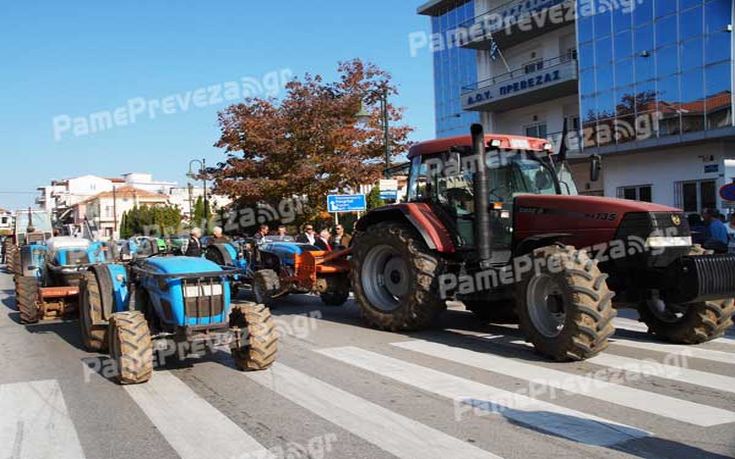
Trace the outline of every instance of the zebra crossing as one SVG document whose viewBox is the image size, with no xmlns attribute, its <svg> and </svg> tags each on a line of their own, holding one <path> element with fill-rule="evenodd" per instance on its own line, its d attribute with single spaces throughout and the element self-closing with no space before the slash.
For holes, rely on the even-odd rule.
<svg viewBox="0 0 735 459">
<path fill-rule="evenodd" d="M 511 425 L 526 439 L 544 436 L 599 452 L 599 457 L 625 456 L 625 445 L 673 434 L 650 427 L 659 419 L 686 428 L 705 429 L 735 426 L 735 398 L 735 377 L 716 372 L 701 363 L 713 362 L 732 371 L 735 354 L 720 350 L 730 344 L 724 340 L 716 350 L 712 346 L 688 347 L 641 341 L 641 348 L 658 354 L 657 359 L 640 359 L 616 353 L 615 345 L 606 353 L 580 364 L 556 364 L 455 346 L 421 337 L 394 336 L 384 344 L 321 346 L 284 338 L 285 346 L 301 346 L 308 359 L 355 374 L 355 381 L 327 382 L 323 375 L 287 361 L 263 372 L 243 373 L 232 371 L 232 377 L 271 397 L 278 397 L 335 427 L 383 451 L 386 457 L 415 458 L 506 458 L 508 449 L 492 444 L 475 445 L 454 433 L 368 398 L 356 379 L 386 380 L 408 391 L 431 396 L 444 407 L 444 416 L 457 424 L 470 417 Z M 148 384 L 119 388 L 152 426 L 181 458 L 273 459 L 283 457 L 261 433 L 241 424 L 217 408 L 206 395 L 194 390 L 176 369 L 157 371 Z M 74 414 L 68 411 L 61 384 L 54 379 L 0 384 L 0 458 L 85 458 L 83 443 L 75 428 Z M 719 406 L 689 400 L 687 390 L 665 394 L 624 382 L 604 380 L 572 371 L 569 365 L 591 369 L 616 369 L 648 378 L 672 381 L 715 391 L 729 401 Z M 518 340 L 479 335 L 472 337 L 489 344 L 524 349 Z M 498 377 L 515 380 L 521 390 L 511 390 L 494 381 Z M 671 354 L 692 357 L 679 366 L 666 359 Z M 639 341 L 616 336 L 613 343 L 622 347 Z M 581 398 L 568 397 L 563 400 L 548 396 L 554 390 Z M 735 455 L 735 438 L 731 438 L 726 450 Z M 620 412 L 644 414 L 645 423 L 640 416 L 620 416 Z M 447 365 L 463 369 L 459 372 L 447 371 Z M 616 406 L 610 413 L 598 406 Z M 515 447 L 522 458 L 524 444 Z M 334 457 L 324 450 L 322 457 Z M 269 425 L 276 432 L 279 425 Z"/>
</svg>

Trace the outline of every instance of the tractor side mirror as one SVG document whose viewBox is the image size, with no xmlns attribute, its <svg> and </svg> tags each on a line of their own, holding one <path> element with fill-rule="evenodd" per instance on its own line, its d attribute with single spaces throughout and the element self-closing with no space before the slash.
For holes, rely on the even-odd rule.
<svg viewBox="0 0 735 459">
<path fill-rule="evenodd" d="M 600 178 L 602 167 L 602 161 L 600 155 L 592 155 L 590 158 L 590 182 L 597 182 Z"/>
</svg>

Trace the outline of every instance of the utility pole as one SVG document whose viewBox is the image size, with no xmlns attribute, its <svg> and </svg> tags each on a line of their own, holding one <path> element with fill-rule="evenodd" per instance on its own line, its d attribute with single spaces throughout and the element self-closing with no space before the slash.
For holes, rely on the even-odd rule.
<svg viewBox="0 0 735 459">
<path fill-rule="evenodd" d="M 203 189 L 204 211 L 204 216 L 207 223 L 209 219 L 209 208 L 207 192 L 206 166 L 206 160 L 202 158 L 202 171 L 201 169 L 203 184 Z"/>
<path fill-rule="evenodd" d="M 117 233 L 118 229 L 117 211 L 116 200 L 116 187 L 117 186 L 113 185 L 112 194 L 113 192 L 113 238 L 116 233 Z"/>
<path fill-rule="evenodd" d="M 190 224 L 194 225 L 193 224 L 193 211 L 194 213 L 193 205 L 194 207 L 193 200 L 193 186 L 190 182 L 186 185 L 188 185 L 189 207 L 189 216 Z"/>
<path fill-rule="evenodd" d="M 385 87 L 381 96 L 381 100 L 384 135 L 385 160 L 386 178 L 388 175 L 387 171 L 391 165 L 390 156 L 391 152 L 390 145 L 389 120 L 388 99 L 388 89 L 389 88 Z"/>
</svg>

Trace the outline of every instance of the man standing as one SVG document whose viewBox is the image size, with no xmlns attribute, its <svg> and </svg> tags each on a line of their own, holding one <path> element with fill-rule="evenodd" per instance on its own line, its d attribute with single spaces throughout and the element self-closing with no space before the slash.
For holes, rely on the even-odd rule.
<svg viewBox="0 0 735 459">
<path fill-rule="evenodd" d="M 259 244 L 264 241 L 264 240 L 268 235 L 270 231 L 269 225 L 265 224 L 260 225 L 260 226 L 258 230 L 253 237 L 256 243 Z"/>
<path fill-rule="evenodd" d="M 324 228 L 319 234 L 316 238 L 314 245 L 321 250 L 329 252 L 333 250 L 332 246 L 330 245 L 329 241 L 331 234 L 328 228 Z"/>
<path fill-rule="evenodd" d="M 335 249 L 339 250 L 349 248 L 350 244 L 352 238 L 350 234 L 345 232 L 344 226 L 340 224 L 335 227 L 335 233 L 331 240 L 331 244 Z"/>
<path fill-rule="evenodd" d="M 313 225 L 307 224 L 304 228 L 304 232 L 297 237 L 297 242 L 306 244 L 315 245 L 316 241 L 316 234 Z"/>
<path fill-rule="evenodd" d="M 185 256 L 190 257 L 194 257 L 198 258 L 201 257 L 201 244 L 200 240 L 202 233 L 200 228 L 196 227 L 190 231 L 190 237 L 185 255 Z"/>
<path fill-rule="evenodd" d="M 277 236 L 281 237 L 285 237 L 288 236 L 287 227 L 284 225 L 279 225 L 277 229 Z"/>
<path fill-rule="evenodd" d="M 718 253 L 727 253 L 729 238 L 727 229 L 724 223 L 720 220 L 718 211 L 714 209 L 703 209 L 703 219 L 707 227 L 709 235 L 703 246 L 706 250 L 712 250 Z"/>
<path fill-rule="evenodd" d="M 218 226 L 213 228 L 213 242 L 216 243 L 226 243 L 230 242 L 230 238 L 223 234 L 223 229 Z"/>
</svg>

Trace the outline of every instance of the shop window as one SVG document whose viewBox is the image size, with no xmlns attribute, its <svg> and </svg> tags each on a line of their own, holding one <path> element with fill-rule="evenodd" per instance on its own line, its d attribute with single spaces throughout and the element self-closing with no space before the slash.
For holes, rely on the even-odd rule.
<svg viewBox="0 0 735 459">
<path fill-rule="evenodd" d="M 547 137 L 547 127 L 546 123 L 541 123 L 525 127 L 526 137 L 542 138 L 542 139 Z"/>
<path fill-rule="evenodd" d="M 622 187 L 618 188 L 618 197 L 622 199 L 647 202 L 652 202 L 652 185 L 641 185 L 639 186 L 632 186 Z"/>
<path fill-rule="evenodd" d="M 675 206 L 687 212 L 694 213 L 699 213 L 706 208 L 716 209 L 716 182 L 713 180 L 705 180 L 701 181 L 696 181 L 678 182 L 675 186 Z"/>
</svg>

